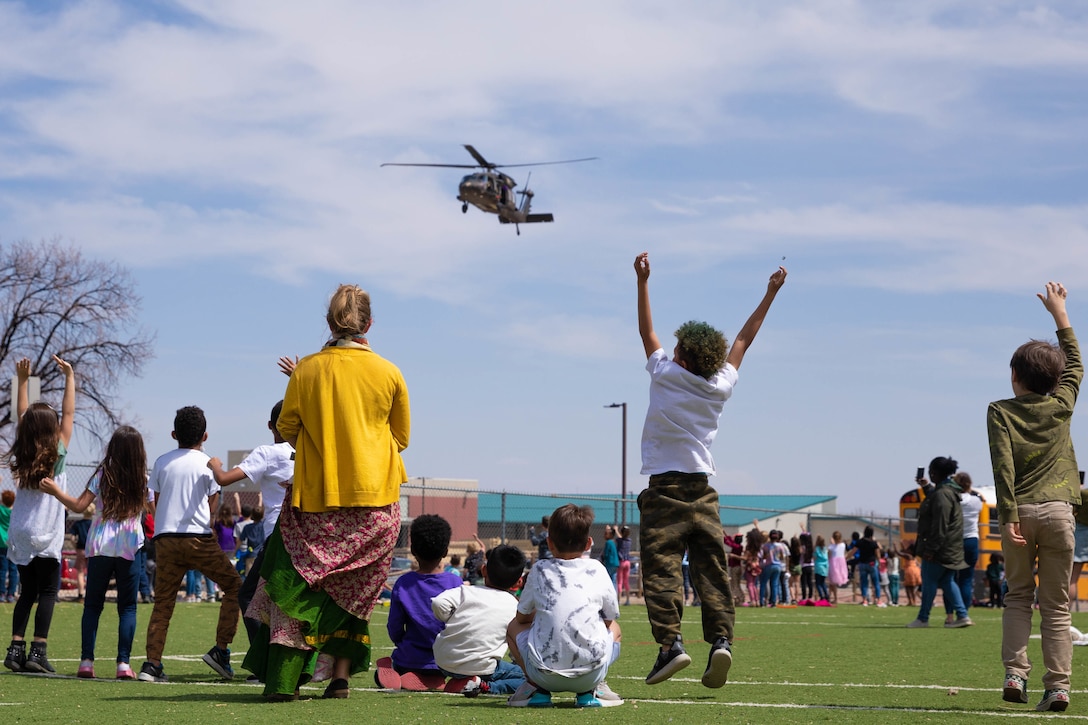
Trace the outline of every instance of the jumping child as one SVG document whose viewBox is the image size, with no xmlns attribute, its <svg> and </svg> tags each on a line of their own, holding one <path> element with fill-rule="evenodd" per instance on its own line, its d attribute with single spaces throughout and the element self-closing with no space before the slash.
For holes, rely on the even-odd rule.
<svg viewBox="0 0 1088 725">
<path fill-rule="evenodd" d="M 117 609 L 119 617 L 116 678 L 128 681 L 136 678 L 129 663 L 136 627 L 137 597 L 139 581 L 139 561 L 136 555 L 144 543 L 143 516 L 147 495 L 147 468 L 144 443 L 139 431 L 129 426 L 121 426 L 114 433 L 107 446 L 105 457 L 78 498 L 73 498 L 53 482 L 43 481 L 40 489 L 54 496 L 69 509 L 77 513 L 89 510 L 94 501 L 94 512 L 86 543 L 87 567 L 86 593 L 82 622 L 82 652 L 77 678 L 95 678 L 93 663 L 98 628 L 111 578 L 117 579 Z"/>
<path fill-rule="evenodd" d="M 74 426 L 75 400 L 75 376 L 71 365 L 54 354 L 53 359 L 65 377 L 61 416 L 45 402 L 29 403 L 30 361 L 25 358 L 17 362 L 17 412 L 19 420 L 14 443 L 6 459 L 20 492 L 12 513 L 9 527 L 8 558 L 17 565 L 22 588 L 14 608 L 12 624 L 12 640 L 3 663 L 9 670 L 45 673 L 56 672 L 47 659 L 47 640 L 58 590 L 64 534 L 64 506 L 40 487 L 45 480 L 55 481 L 62 487 L 66 481 L 65 461 Z M 25 632 L 34 603 L 37 602 L 33 638 L 28 655 L 26 648 Z"/>
<path fill-rule="evenodd" d="M 764 297 L 738 333 L 730 349 L 722 333 L 704 322 L 687 322 L 676 331 L 677 344 L 670 360 L 653 329 L 649 293 L 650 261 L 645 251 L 634 259 L 638 293 L 638 324 L 651 378 L 649 402 L 642 438 L 642 473 L 650 475 L 649 486 L 639 496 L 645 599 L 654 638 L 661 650 L 646 680 L 647 685 L 661 683 L 690 664 L 691 658 L 685 651 L 681 639 L 682 591 L 681 560 L 685 549 L 689 550 L 695 591 L 702 603 L 703 636 L 711 645 L 707 667 L 702 677 L 702 685 L 716 689 L 725 685 L 732 660 L 731 647 L 736 611 L 729 588 L 718 495 L 707 479 L 716 469 L 709 449 L 717 434 L 719 417 L 737 382 L 739 368 L 788 272 L 782 266 L 771 276 Z"/>
</svg>

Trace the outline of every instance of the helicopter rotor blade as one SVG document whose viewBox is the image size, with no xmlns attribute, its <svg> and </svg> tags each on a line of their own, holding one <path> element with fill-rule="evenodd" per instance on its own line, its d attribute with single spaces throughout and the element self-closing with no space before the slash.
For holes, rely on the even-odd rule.
<svg viewBox="0 0 1088 725">
<path fill-rule="evenodd" d="M 531 179 L 531 171 L 527 175 L 525 183 L 523 186 L 522 190 L 515 192 L 520 195 L 527 195 L 531 197 L 534 195 L 529 186 L 529 183 Z"/>
<path fill-rule="evenodd" d="M 426 163 L 381 163 L 380 167 L 392 166 L 407 167 L 425 167 L 448 168 L 457 168 L 474 169 L 479 167 L 477 165 L 461 164 L 448 164 Z"/>
<path fill-rule="evenodd" d="M 529 167 L 548 165 L 566 164 L 598 160 L 599 157 L 587 157 L 584 158 L 568 160 L 544 162 L 513 164 L 494 164 L 489 167 L 493 168 L 506 168 Z"/>
<path fill-rule="evenodd" d="M 496 165 L 489 162 L 471 145 L 467 144 L 463 144 L 464 148 L 469 152 L 478 163 L 479 166 L 491 169 L 496 167 Z"/>
</svg>

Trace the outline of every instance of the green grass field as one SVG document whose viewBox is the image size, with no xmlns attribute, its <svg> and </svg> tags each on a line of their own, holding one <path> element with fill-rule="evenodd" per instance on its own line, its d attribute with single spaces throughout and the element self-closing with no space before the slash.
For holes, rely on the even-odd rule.
<svg viewBox="0 0 1088 725">
<path fill-rule="evenodd" d="M 700 639 L 699 610 L 688 608 L 684 636 L 694 664 L 671 680 L 650 688 L 642 682 L 656 655 L 643 606 L 624 607 L 620 622 L 624 630 L 623 650 L 607 681 L 627 702 L 622 707 L 576 712 L 572 696 L 556 694 L 553 710 L 508 709 L 503 698 L 485 696 L 474 700 L 448 694 L 379 692 L 369 674 L 355 677 L 350 700 L 320 700 L 323 685 L 302 689 L 316 699 L 284 704 L 264 703 L 259 686 L 247 685 L 238 664 L 247 642 L 241 627 L 233 658 L 239 677 L 224 683 L 199 659 L 213 643 L 217 604 L 178 604 L 163 662 L 172 682 L 162 684 L 75 679 L 79 653 L 81 604 L 62 603 L 57 606 L 48 652 L 59 675 L 46 677 L 5 672 L 0 677 L 0 717 L 4 722 L 171 723 L 333 723 L 358 721 L 444 723 L 566 723 L 584 718 L 601 722 L 650 723 L 748 722 L 757 723 L 960 723 L 967 717 L 1014 718 L 1037 715 L 1032 709 L 1041 694 L 1038 676 L 1029 683 L 1031 704 L 1014 707 L 1001 701 L 1000 611 L 972 609 L 976 627 L 951 631 L 939 626 L 940 608 L 934 614 L 935 627 L 915 631 L 903 627 L 917 612 L 907 607 L 881 609 L 856 607 L 739 610 L 731 680 L 722 690 L 708 690 L 698 683 L 709 647 Z M 116 614 L 107 607 L 98 639 L 99 674 L 113 676 Z M 1088 648 L 1075 647 L 1072 706 L 1059 717 L 1088 720 L 1088 693 L 1075 678 L 1083 671 Z M 376 658 L 392 649 L 385 633 L 386 609 L 378 608 L 372 621 Z M 143 604 L 132 663 L 137 670 L 143 659 L 143 633 L 152 607 Z M 1030 652 L 1034 662 L 1042 662 L 1038 638 L 1033 639 Z M 1088 613 L 1076 614 L 1073 625 L 1088 630 Z M 2 604 L 0 616 L 10 622 L 12 604 Z"/>
</svg>

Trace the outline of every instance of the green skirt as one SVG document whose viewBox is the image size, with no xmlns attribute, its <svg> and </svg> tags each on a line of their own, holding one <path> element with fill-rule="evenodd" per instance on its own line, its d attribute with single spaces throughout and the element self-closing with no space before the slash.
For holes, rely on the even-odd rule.
<svg viewBox="0 0 1088 725">
<path fill-rule="evenodd" d="M 368 670 L 371 663 L 371 645 L 368 622 L 359 619 L 338 606 L 325 591 L 312 589 L 296 571 L 285 548 L 278 525 L 265 543 L 265 557 L 260 574 L 265 581 L 266 592 L 270 599 L 286 616 L 299 621 L 305 641 L 314 650 L 303 650 L 270 643 L 270 627 L 262 622 L 257 639 L 251 645 L 242 665 L 259 677 L 265 684 L 264 694 L 290 694 L 312 677 L 318 653 L 351 660 L 351 675 Z"/>
</svg>

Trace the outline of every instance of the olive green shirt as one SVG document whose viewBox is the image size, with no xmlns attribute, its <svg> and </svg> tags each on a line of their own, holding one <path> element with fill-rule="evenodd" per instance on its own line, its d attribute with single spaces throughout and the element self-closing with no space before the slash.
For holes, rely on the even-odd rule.
<svg viewBox="0 0 1088 725">
<path fill-rule="evenodd" d="M 1066 364 L 1055 391 L 1049 395 L 1030 393 L 1013 398 L 994 402 L 989 405 L 987 423 L 990 450 L 998 503 L 999 521 L 1002 525 L 1019 521 L 1018 505 L 1059 501 L 1080 504 L 1079 472 L 1070 435 L 1070 423 L 1084 370 L 1077 341 L 1072 328 L 1057 330 L 1058 341 L 1066 357 Z"/>
</svg>

